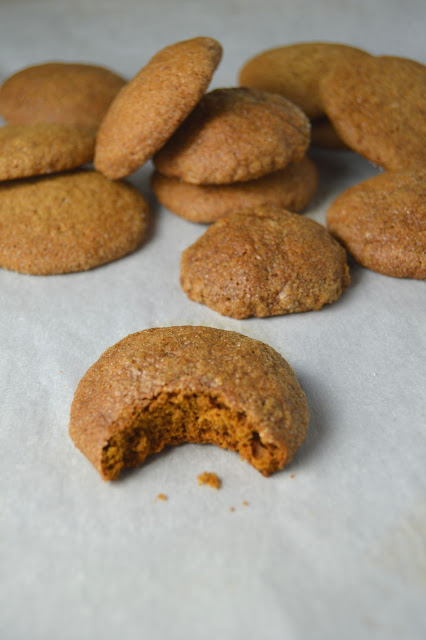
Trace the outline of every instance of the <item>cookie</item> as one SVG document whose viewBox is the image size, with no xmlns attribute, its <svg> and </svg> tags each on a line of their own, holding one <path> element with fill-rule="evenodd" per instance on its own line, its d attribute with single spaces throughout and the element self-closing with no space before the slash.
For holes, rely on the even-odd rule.
<svg viewBox="0 0 426 640">
<path fill-rule="evenodd" d="M 0 88 L 0 114 L 9 124 L 30 124 L 42 122 L 53 122 L 77 125 L 89 128 L 97 128 L 115 95 L 125 85 L 125 79 L 106 68 L 88 64 L 51 62 L 26 68 L 8 78 Z"/>
<path fill-rule="evenodd" d="M 426 164 L 426 119 L 425 115 L 426 101 L 426 66 L 412 60 L 392 57 L 370 57 L 358 60 L 356 64 L 339 66 L 329 72 L 321 81 L 321 96 L 328 116 L 342 139 L 349 147 L 362 155 L 372 162 L 388 170 L 401 170 Z"/>
<path fill-rule="evenodd" d="M 306 155 L 302 160 L 296 163 L 292 163 L 285 168 L 252 181 L 241 182 L 225 185 L 192 185 L 181 181 L 175 178 L 169 178 L 155 172 L 152 178 L 152 188 L 160 203 L 174 213 L 193 222 L 210 223 L 239 210 L 264 205 L 272 205 L 298 212 L 303 210 L 311 200 L 316 190 L 318 183 L 318 172 L 313 162 Z"/>
<path fill-rule="evenodd" d="M 141 465 L 149 455 L 159 452 L 166 446 L 187 443 L 211 443 L 237 452 L 266 477 L 289 463 L 305 438 L 309 419 L 306 398 L 289 364 L 268 345 L 235 332 L 196 326 L 177 326 L 165 328 L 148 329 L 128 336 L 107 350 L 89 369 L 79 383 L 72 402 L 69 433 L 74 442 L 106 480 L 115 479 L 124 468 Z"/>
<path fill-rule="evenodd" d="M 192 245 L 183 252 L 181 263 L 181 286 L 190 299 L 202 303 L 224 315 L 239 319 L 255 316 L 262 317 L 321 309 L 324 304 L 336 302 L 350 281 L 345 251 L 326 229 L 311 219 L 280 209 L 264 206 L 254 210 L 236 213 L 217 221 Z"/>
<path fill-rule="evenodd" d="M 146 162 L 167 140 L 192 110 L 205 92 L 222 55 L 222 47 L 215 39 L 203 37 L 199 37 L 171 45 L 157 53 L 120 92 L 112 104 L 99 130 L 95 155 L 95 167 L 109 178 L 116 179 L 130 174 Z"/>
<path fill-rule="evenodd" d="M 112 183 L 99 173 L 92 171 L 81 171 L 0 184 L 0 267 L 28 274 L 47 275 L 87 270 L 119 258 L 135 250 L 141 243 L 146 233 L 147 219 L 147 205 L 142 195 L 133 186 L 123 183 Z"/>
<path fill-rule="evenodd" d="M 34 176 L 73 169 L 92 161 L 95 147 L 95 131 L 76 126 L 56 123 L 40 123 L 31 125 L 7 125 L 0 128 L 0 181 Z"/>
<path fill-rule="evenodd" d="M 228 88 L 215 90 L 205 95 L 191 114 L 161 150 L 154 156 L 154 163 L 159 172 L 166 176 L 179 178 L 192 184 L 223 184 L 254 179 L 283 168 L 291 162 L 296 162 L 304 156 L 310 140 L 310 122 L 300 109 L 280 96 L 249 89 Z"/>
<path fill-rule="evenodd" d="M 348 150 L 347 146 L 337 133 L 333 125 L 327 117 L 311 120 L 311 145 L 332 150 Z"/>
<path fill-rule="evenodd" d="M 409 170 L 398 172 L 385 172 L 351 187 L 338 196 L 327 211 L 327 227 L 345 246 L 358 263 L 370 269 L 389 276 L 404 278 L 426 279 L 426 168 L 416 170 Z"/>
<path fill-rule="evenodd" d="M 350 64 L 370 56 L 367 52 L 357 48 L 339 43 L 319 42 L 304 42 L 270 49 L 260 53 L 246 62 L 239 73 L 239 85 L 280 94 L 297 105 L 311 118 L 317 118 L 325 115 L 319 88 L 319 81 L 331 68 L 342 61 L 346 61 Z"/>
</svg>

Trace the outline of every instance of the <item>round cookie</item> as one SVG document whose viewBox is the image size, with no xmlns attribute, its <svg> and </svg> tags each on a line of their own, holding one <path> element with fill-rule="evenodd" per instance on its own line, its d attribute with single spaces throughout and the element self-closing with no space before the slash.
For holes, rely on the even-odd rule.
<svg viewBox="0 0 426 640">
<path fill-rule="evenodd" d="M 34 176 L 73 169 L 92 161 L 95 147 L 95 131 L 76 126 L 56 123 L 40 123 L 29 125 L 7 125 L 0 128 L 0 181 Z"/>
<path fill-rule="evenodd" d="M 426 66 L 412 60 L 392 57 L 369 57 L 358 61 L 351 65 L 347 64 L 337 67 L 324 77 L 321 84 L 321 94 L 327 114 L 342 139 L 348 146 L 376 164 L 389 170 L 402 170 L 408 167 L 423 166 L 426 162 L 426 126 L 425 107 L 426 85 Z"/>
<path fill-rule="evenodd" d="M 324 115 L 324 110 L 319 90 L 319 81 L 333 66 L 343 61 L 348 61 L 350 65 L 361 58 L 370 57 L 368 53 L 357 48 L 339 43 L 319 42 L 304 42 L 270 49 L 260 53 L 246 62 L 239 73 L 239 85 L 280 94 L 299 106 L 310 118 L 317 118 Z"/>
<path fill-rule="evenodd" d="M 0 267 L 28 274 L 47 275 L 87 270 L 119 258 L 135 250 L 141 243 L 146 233 L 147 219 L 147 205 L 142 195 L 133 186 L 123 183 L 112 183 L 99 173 L 92 171 L 82 171 L 0 184 Z"/>
<path fill-rule="evenodd" d="M 170 45 L 156 54 L 120 92 L 112 104 L 99 130 L 95 154 L 95 167 L 111 179 L 121 178 L 133 172 L 147 161 L 167 140 L 192 110 L 205 92 L 222 55 L 222 47 L 215 39 L 204 37 L 199 37 Z"/>
<path fill-rule="evenodd" d="M 348 150 L 347 146 L 339 136 L 330 120 L 324 117 L 312 120 L 311 123 L 311 145 L 314 146 L 332 150 Z"/>
<path fill-rule="evenodd" d="M 49 63 L 28 67 L 9 77 L 0 88 L 0 113 L 6 121 L 12 124 L 30 124 L 42 122 L 56 122 L 77 125 L 89 128 L 97 128 L 115 95 L 125 84 L 125 79 L 106 68 L 88 64 L 56 62 Z"/>
<path fill-rule="evenodd" d="M 350 280 L 345 251 L 326 229 L 311 219 L 273 207 L 260 207 L 254 210 L 236 213 L 217 221 L 191 246 L 182 253 L 180 285 L 191 300 L 202 303 L 224 315 L 239 319 L 251 316 L 263 317 L 312 310 L 320 310 L 324 304 L 336 301 L 348 285 Z"/>
<path fill-rule="evenodd" d="M 179 178 L 191 184 L 223 184 L 254 179 L 283 168 L 291 162 L 296 162 L 304 156 L 310 140 L 310 122 L 299 108 L 280 96 L 250 89 L 229 88 L 215 90 L 205 95 L 191 114 L 161 150 L 154 156 L 154 163 L 159 172 L 166 176 Z"/>
<path fill-rule="evenodd" d="M 292 163 L 285 168 L 255 180 L 224 185 L 192 185 L 181 181 L 175 178 L 169 178 L 155 172 L 152 178 L 152 187 L 155 194 L 160 203 L 174 213 L 193 222 L 210 223 L 241 209 L 251 208 L 263 205 L 271 205 L 284 208 L 298 212 L 303 210 L 311 200 L 316 190 L 318 183 L 318 172 L 313 162 L 306 155 L 302 160 L 296 163 Z"/>
<path fill-rule="evenodd" d="M 327 227 L 345 246 L 358 263 L 370 269 L 389 276 L 404 278 L 426 279 L 426 168 L 396 172 L 382 173 L 345 190 L 330 206 L 327 213 Z"/>
<path fill-rule="evenodd" d="M 178 326 L 174 327 L 149 329 L 128 336 L 107 350 L 89 369 L 79 383 L 72 402 L 69 433 L 76 445 L 88 458 L 105 480 L 116 479 L 123 468 L 138 466 L 151 454 L 161 451 L 165 446 L 186 443 L 211 443 L 237 452 L 266 477 L 289 463 L 305 438 L 309 419 L 306 398 L 289 364 L 268 345 L 235 332 L 196 326 Z"/>
</svg>

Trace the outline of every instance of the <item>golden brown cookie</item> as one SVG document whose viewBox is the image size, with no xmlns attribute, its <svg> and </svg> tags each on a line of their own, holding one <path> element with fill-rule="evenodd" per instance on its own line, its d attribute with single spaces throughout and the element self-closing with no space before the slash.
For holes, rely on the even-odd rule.
<svg viewBox="0 0 426 640">
<path fill-rule="evenodd" d="M 92 171 L 81 171 L 64 174 L 4 183 L 0 185 L 0 267 L 28 274 L 47 275 L 87 270 L 122 257 L 136 249 L 141 243 L 145 235 L 147 223 L 147 205 L 142 195 L 133 186 L 123 183 L 112 183 L 99 173 Z"/>
<path fill-rule="evenodd" d="M 318 172 L 313 162 L 306 155 L 302 160 L 296 163 L 292 163 L 282 170 L 274 172 L 256 180 L 223 185 L 192 185 L 181 181 L 175 178 L 169 178 L 155 172 L 152 178 L 152 188 L 160 203 L 174 213 L 193 222 L 210 223 L 239 210 L 264 205 L 272 205 L 298 212 L 303 210 L 311 200 L 316 190 L 318 182 Z"/>
<path fill-rule="evenodd" d="M 181 263 L 181 286 L 190 299 L 203 303 L 222 314 L 240 319 L 252 316 L 262 317 L 321 309 L 324 304 L 336 301 L 348 285 L 350 280 L 345 251 L 326 229 L 311 219 L 280 209 L 264 206 L 254 210 L 236 213 L 217 221 L 192 245 L 183 252 Z"/>
<path fill-rule="evenodd" d="M 222 55 L 222 47 L 215 39 L 204 37 L 200 37 L 170 45 L 157 53 L 120 92 L 108 111 L 98 133 L 95 156 L 95 167 L 111 179 L 121 178 L 131 173 L 146 162 L 167 140 L 192 110 L 205 92 Z"/>
<path fill-rule="evenodd" d="M 89 369 L 79 383 L 72 403 L 70 421 L 70 437 L 106 480 L 116 479 L 122 469 L 141 465 L 149 455 L 161 451 L 165 446 L 186 443 L 210 443 L 239 452 L 240 456 L 266 476 L 280 469 L 291 460 L 305 438 L 309 417 L 305 396 L 289 364 L 268 345 L 235 332 L 196 326 L 148 329 L 128 336 L 107 350 Z"/>
<path fill-rule="evenodd" d="M 42 122 L 56 122 L 77 125 L 89 128 L 97 128 L 112 100 L 125 83 L 124 79 L 108 69 L 88 64 L 56 62 L 52 62 L 25 68 L 8 78 L 0 88 L 0 113 L 6 121 L 12 124 L 30 124 Z"/>
<path fill-rule="evenodd" d="M 260 53 L 246 62 L 239 73 L 239 86 L 249 87 L 280 94 L 296 104 L 311 118 L 317 118 L 324 115 L 324 110 L 319 91 L 319 81 L 332 67 L 343 61 L 351 63 L 370 55 L 366 52 L 354 47 L 338 43 L 320 42 L 304 42 L 270 49 Z"/>
<path fill-rule="evenodd" d="M 330 206 L 327 213 L 327 224 L 330 231 L 344 244 L 355 260 L 365 267 L 389 276 L 404 278 L 426 279 L 426 168 L 417 170 L 383 173 L 360 183 L 344 191 Z"/>
<path fill-rule="evenodd" d="M 154 163 L 159 172 L 170 177 L 176 177 L 193 184 L 223 184 L 254 179 L 283 168 L 291 162 L 296 162 L 304 156 L 310 140 L 310 122 L 300 109 L 280 96 L 249 89 L 228 88 L 215 90 L 205 95 L 191 114 L 161 150 L 154 156 Z"/>
<path fill-rule="evenodd" d="M 311 121 L 311 145 L 332 150 L 348 150 L 347 146 L 337 133 L 333 125 L 328 118 L 323 117 Z"/>
<path fill-rule="evenodd" d="M 374 163 L 389 170 L 401 170 L 408 167 L 425 166 L 426 160 L 426 66 L 412 60 L 392 57 L 368 57 L 357 61 L 356 64 L 342 65 L 330 71 L 321 81 L 321 93 L 326 112 L 343 141 L 350 147 Z"/>
<path fill-rule="evenodd" d="M 0 181 L 34 176 L 73 169 L 92 161 L 95 147 L 95 131 L 76 126 L 56 123 L 40 123 L 29 125 L 7 125 L 0 128 Z"/>
</svg>

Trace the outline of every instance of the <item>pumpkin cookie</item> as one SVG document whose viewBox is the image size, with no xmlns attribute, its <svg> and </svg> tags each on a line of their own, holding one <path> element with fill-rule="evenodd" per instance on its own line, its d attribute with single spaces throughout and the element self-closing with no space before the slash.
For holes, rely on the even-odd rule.
<svg viewBox="0 0 426 640">
<path fill-rule="evenodd" d="M 249 89 L 230 88 L 215 90 L 205 95 L 191 114 L 163 148 L 154 156 L 154 163 L 162 175 L 179 178 L 192 184 L 221 184 L 254 179 L 283 168 L 289 163 L 301 160 L 309 144 L 310 136 L 310 122 L 300 109 L 280 96 Z"/>
<path fill-rule="evenodd" d="M 239 78 L 240 86 L 249 87 L 280 94 L 297 105 L 311 118 L 317 118 L 324 115 L 324 110 L 319 90 L 319 81 L 333 66 L 345 60 L 350 64 L 370 56 L 367 52 L 344 44 L 323 42 L 307 42 L 278 47 L 262 52 L 247 61 L 240 71 Z"/>
<path fill-rule="evenodd" d="M 355 260 L 365 267 L 389 276 L 404 278 L 426 279 L 426 170 L 424 169 L 384 173 L 362 182 L 344 191 L 330 206 L 327 213 L 327 225 L 331 232 L 344 244 Z"/>
<path fill-rule="evenodd" d="M 400 170 L 410 167 L 423 166 L 426 162 L 426 128 L 425 107 L 426 85 L 426 66 L 412 60 L 393 57 L 369 57 L 359 60 L 354 64 L 344 64 L 330 71 L 323 79 L 321 85 L 321 95 L 327 114 L 342 139 L 348 146 L 376 164 L 389 170 Z"/>
<path fill-rule="evenodd" d="M 95 141 L 95 131 L 75 126 L 55 123 L 40 123 L 31 125 L 7 125 L 0 128 L 0 180 L 7 180 L 58 172 L 76 168 L 93 160 Z"/>
<path fill-rule="evenodd" d="M 181 263 L 181 286 L 190 299 L 203 303 L 222 314 L 240 319 L 252 316 L 262 317 L 321 309 L 324 304 L 336 301 L 348 285 L 350 280 L 345 251 L 326 229 L 311 219 L 273 207 L 260 207 L 254 210 L 236 213 L 217 221 L 191 246 L 183 252 Z"/>
<path fill-rule="evenodd" d="M 99 173 L 91 171 L 82 171 L 0 184 L 0 267 L 28 274 L 48 275 L 87 270 L 119 258 L 135 250 L 141 243 L 145 235 L 147 223 L 147 205 L 142 195 L 130 185 L 122 183 L 112 183 Z"/>
<path fill-rule="evenodd" d="M 266 476 L 280 469 L 291 460 L 305 438 L 309 417 L 305 396 L 289 364 L 268 345 L 235 332 L 196 326 L 148 329 L 128 336 L 107 350 L 82 378 L 74 395 L 70 419 L 70 435 L 76 445 L 89 459 L 106 481 L 117 478 L 122 469 L 141 465 L 149 455 L 161 451 L 165 446 L 186 443 L 210 443 L 239 452 L 240 456 Z"/>
<path fill-rule="evenodd" d="M 51 62 L 26 68 L 8 78 L 0 88 L 0 113 L 6 121 L 12 124 L 30 124 L 42 122 L 55 122 L 78 125 L 89 128 L 97 128 L 112 100 L 125 83 L 124 79 L 115 73 L 105 68 L 88 64 Z"/>
<path fill-rule="evenodd" d="M 167 140 L 192 110 L 205 92 L 222 55 L 221 45 L 213 38 L 200 37 L 170 45 L 157 53 L 122 90 L 112 104 L 99 130 L 95 155 L 95 167 L 109 178 L 114 179 L 128 175 L 145 163 Z"/>
<path fill-rule="evenodd" d="M 312 198 L 316 190 L 318 182 L 318 173 L 314 164 L 308 157 L 304 157 L 300 162 L 292 163 L 282 170 L 274 172 L 256 180 L 223 185 L 192 185 L 181 181 L 175 178 L 167 178 L 155 171 L 152 180 L 152 187 L 160 203 L 174 213 L 193 222 L 210 223 L 239 210 L 264 205 L 272 205 L 298 212 L 303 210 Z"/>
</svg>

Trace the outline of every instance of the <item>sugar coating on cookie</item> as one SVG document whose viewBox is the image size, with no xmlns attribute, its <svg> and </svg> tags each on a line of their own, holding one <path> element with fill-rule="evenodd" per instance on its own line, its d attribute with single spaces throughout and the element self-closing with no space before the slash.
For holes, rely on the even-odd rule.
<svg viewBox="0 0 426 640">
<path fill-rule="evenodd" d="M 170 45 L 156 54 L 120 92 L 112 104 L 99 130 L 95 155 L 95 167 L 111 179 L 117 179 L 130 174 L 146 162 L 167 140 L 192 110 L 205 92 L 222 55 L 222 47 L 215 39 L 204 37 L 199 37 Z"/>
<path fill-rule="evenodd" d="M 351 187 L 338 196 L 327 211 L 327 227 L 345 246 L 358 263 L 370 269 L 389 276 L 404 278 L 426 279 L 426 169 L 396 172 L 385 172 Z"/>
<path fill-rule="evenodd" d="M 7 125 L 0 128 L 0 180 L 7 180 L 28 177 L 73 169 L 92 161 L 95 147 L 95 130 L 59 123 L 38 123 L 25 125 Z"/>
<path fill-rule="evenodd" d="M 335 302 L 350 282 L 345 250 L 324 227 L 309 218 L 272 207 L 260 207 L 254 210 L 236 213 L 216 222 L 192 245 L 182 253 L 180 284 L 190 299 L 204 304 L 224 315 L 239 319 L 251 316 L 262 317 L 321 309 L 324 304 Z"/>
<path fill-rule="evenodd" d="M 426 162 L 426 118 L 425 114 L 426 78 L 426 66 L 412 60 L 388 56 L 360 59 L 354 64 L 344 64 L 331 70 L 323 79 L 320 86 L 322 98 L 326 112 L 343 141 L 352 149 L 364 156 L 372 162 L 388 170 L 403 170 L 409 167 L 424 166 Z"/>
<path fill-rule="evenodd" d="M 121 76 L 104 67 L 89 64 L 58 62 L 50 62 L 25 68 L 8 78 L 0 88 L 0 114 L 9 124 L 30 124 L 42 122 L 55 122 L 77 125 L 90 128 L 98 127 L 111 102 L 126 82 Z"/>
<path fill-rule="evenodd" d="M 145 199 L 133 186 L 123 183 L 113 183 L 97 172 L 91 171 L 73 172 L 0 184 L 0 267 L 28 274 L 47 275 L 87 270 L 119 258 L 135 250 L 141 243 L 146 233 L 148 208 Z"/>
<path fill-rule="evenodd" d="M 107 350 L 89 369 L 79 383 L 72 402 L 69 432 L 74 442 L 106 480 L 116 479 L 124 468 L 141 465 L 149 455 L 160 452 L 165 446 L 186 443 L 211 443 L 237 452 L 266 477 L 288 464 L 305 439 L 309 418 L 306 398 L 293 371 L 284 358 L 268 345 L 235 332 L 196 326 L 148 329 L 128 336 Z"/>
<path fill-rule="evenodd" d="M 179 178 L 192 184 L 223 184 L 255 179 L 277 170 L 282 169 L 290 163 L 302 160 L 310 141 L 310 124 L 308 119 L 298 107 L 281 96 L 260 91 L 240 88 L 215 89 L 205 95 L 194 110 L 163 148 L 154 156 L 154 163 L 159 172 L 166 176 Z"/>
<path fill-rule="evenodd" d="M 302 160 L 288 165 L 283 169 L 251 181 L 233 183 L 226 185 L 192 185 L 175 178 L 169 178 L 155 172 L 152 178 L 152 188 L 159 201 L 172 212 L 190 221 L 204 223 L 211 223 L 220 218 L 242 209 L 264 205 L 272 205 L 285 208 L 297 212 L 301 211 L 308 205 L 316 190 L 318 183 L 318 172 L 314 163 L 306 155 Z"/>
<path fill-rule="evenodd" d="M 362 50 L 351 46 L 338 43 L 320 42 L 303 42 L 270 49 L 256 55 L 245 63 L 239 73 L 239 86 L 249 87 L 280 94 L 296 104 L 311 118 L 317 118 L 325 115 L 319 88 L 319 83 L 323 76 L 335 65 L 343 61 L 354 62 L 360 58 L 369 57 L 368 53 Z"/>
</svg>

